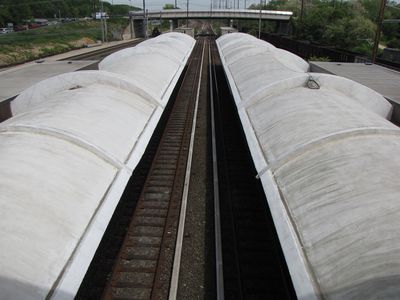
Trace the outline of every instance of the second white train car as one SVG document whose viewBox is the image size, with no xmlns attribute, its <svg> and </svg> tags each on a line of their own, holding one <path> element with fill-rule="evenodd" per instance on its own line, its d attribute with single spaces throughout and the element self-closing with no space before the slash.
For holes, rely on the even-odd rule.
<svg viewBox="0 0 400 300">
<path fill-rule="evenodd" d="M 308 64 L 299 57 L 245 34 L 233 33 L 217 39 L 218 48 L 257 171 L 265 192 L 297 295 L 299 299 L 400 299 L 400 129 L 388 121 L 392 109 L 390 104 L 380 95 L 366 87 L 352 81 L 331 75 L 308 73 Z"/>
</svg>

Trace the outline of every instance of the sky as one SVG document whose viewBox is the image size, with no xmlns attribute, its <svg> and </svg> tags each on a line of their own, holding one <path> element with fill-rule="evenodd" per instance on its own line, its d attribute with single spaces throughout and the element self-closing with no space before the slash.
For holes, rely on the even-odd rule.
<svg viewBox="0 0 400 300">
<path fill-rule="evenodd" d="M 189 9 L 198 10 L 208 10 L 212 1 L 214 2 L 214 8 L 220 0 L 189 0 Z M 168 3 L 170 4 L 174 4 L 176 0 L 146 0 L 146 7 L 150 10 L 160 10 L 164 5 Z M 124 4 L 133 5 L 137 7 L 142 7 L 143 3 L 143 0 L 105 0 L 105 1 L 116 4 Z M 242 10 L 246 1 L 246 6 L 248 6 L 252 3 L 256 2 L 258 3 L 260 1 L 249 0 L 239 0 L 239 6 Z M 186 9 L 186 4 L 187 4 L 186 0 L 177 0 L 177 5 L 183 9 Z M 222 0 L 225 5 L 225 1 L 228 1 L 228 6 L 229 4 L 233 7 L 233 0 Z"/>
</svg>

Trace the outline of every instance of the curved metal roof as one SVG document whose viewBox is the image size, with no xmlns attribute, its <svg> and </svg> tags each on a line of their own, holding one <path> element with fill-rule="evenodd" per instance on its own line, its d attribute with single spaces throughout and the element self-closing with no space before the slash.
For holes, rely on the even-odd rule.
<svg viewBox="0 0 400 300">
<path fill-rule="evenodd" d="M 0 124 L 0 249 L 0 291 L 3 297 L 17 299 L 41 299 L 51 297 L 72 298 L 76 292 L 130 176 L 140 159 L 166 105 L 194 45 L 195 40 L 185 35 L 175 33 L 163 35 L 151 42 L 140 44 L 134 48 L 145 47 L 149 44 L 163 41 L 163 52 L 169 48 L 170 57 L 151 52 L 137 54 L 132 50 L 130 56 L 113 55 L 105 61 L 107 71 L 82 71 L 60 75 L 41 82 L 28 89 L 11 103 L 14 117 Z M 175 50 L 177 42 L 181 49 Z M 148 70 L 144 66 L 155 66 Z"/>
<path fill-rule="evenodd" d="M 400 185 L 398 180 L 400 167 L 400 129 L 385 119 L 390 117 L 391 105 L 379 94 L 353 81 L 330 75 L 300 72 L 299 66 L 305 65 L 290 56 L 280 57 L 279 64 L 273 51 L 253 50 L 249 45 L 252 38 L 248 36 L 229 34 L 217 41 L 219 50 L 257 171 L 265 191 L 297 294 L 300 299 L 372 299 L 397 297 L 400 292 L 398 281 L 400 277 L 400 240 L 397 233 L 400 228 Z M 231 47 L 258 54 L 246 56 L 230 63 L 227 54 L 235 51 Z M 270 47 L 257 42 L 253 46 L 265 49 Z"/>
</svg>

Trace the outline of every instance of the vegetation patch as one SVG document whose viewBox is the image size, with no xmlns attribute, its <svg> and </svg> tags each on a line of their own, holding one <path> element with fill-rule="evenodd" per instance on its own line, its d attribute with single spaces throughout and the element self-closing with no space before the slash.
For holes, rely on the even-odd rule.
<svg viewBox="0 0 400 300">
<path fill-rule="evenodd" d="M 74 49 L 81 48 L 94 43 L 98 40 L 101 40 L 101 26 L 100 21 L 89 20 L 70 23 L 58 23 L 54 25 L 50 25 L 35 29 L 24 31 L 0 35 L 0 67 L 4 67 L 11 64 L 16 64 L 66 52 Z M 123 29 L 128 21 L 124 19 L 119 19 L 108 22 L 108 41 L 121 39 Z"/>
<path fill-rule="evenodd" d="M 292 11 L 291 26 L 292 30 L 290 33 L 293 39 L 310 42 L 311 43 L 354 52 L 365 55 L 370 55 L 372 49 L 376 28 L 376 21 L 378 16 L 379 6 L 379 1 L 373 0 L 351 0 L 347 1 L 325 0 L 318 0 L 304 1 L 306 4 L 302 12 L 299 0 L 271 0 L 261 8 L 272 10 L 283 10 Z M 379 44 L 395 48 L 400 46 L 400 23 L 384 23 L 382 29 L 382 36 Z M 400 19 L 400 4 L 396 1 L 388 0 L 384 15 L 384 19 Z M 248 28 L 249 32 L 255 35 L 258 35 L 258 22 L 243 22 L 243 26 Z M 263 32 L 271 33 L 276 31 L 276 25 L 272 22 L 263 22 L 261 30 Z M 252 4 L 249 8 L 259 10 L 259 5 Z"/>
</svg>

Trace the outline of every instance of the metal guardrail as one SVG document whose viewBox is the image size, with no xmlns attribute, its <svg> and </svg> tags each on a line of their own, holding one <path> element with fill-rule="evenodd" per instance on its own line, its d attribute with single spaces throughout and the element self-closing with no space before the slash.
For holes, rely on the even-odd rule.
<svg viewBox="0 0 400 300">
<path fill-rule="evenodd" d="M 305 59 L 308 59 L 312 57 L 325 57 L 332 61 L 339 62 L 370 62 L 370 58 L 357 53 L 322 46 L 308 43 L 308 42 L 291 39 L 291 38 L 274 34 L 262 33 L 260 38 L 280 48 L 284 49 L 293 53 Z M 381 65 L 388 68 L 400 71 L 400 64 L 398 63 L 382 59 L 383 58 L 376 58 L 376 64 Z"/>
<path fill-rule="evenodd" d="M 287 37 L 271 34 L 265 33 L 261 33 L 261 39 L 262 39 L 278 47 L 289 51 L 295 54 L 300 56 L 305 59 L 309 59 L 311 57 L 326 57 L 333 61 L 344 62 L 354 62 L 357 54 L 349 52 L 339 51 L 335 49 L 330 48 L 312 44 L 302 41 L 294 40 Z"/>
</svg>

